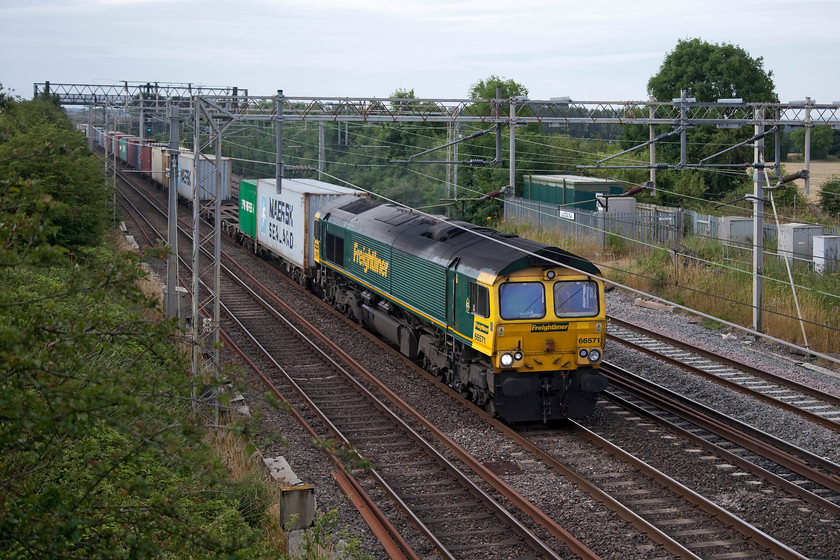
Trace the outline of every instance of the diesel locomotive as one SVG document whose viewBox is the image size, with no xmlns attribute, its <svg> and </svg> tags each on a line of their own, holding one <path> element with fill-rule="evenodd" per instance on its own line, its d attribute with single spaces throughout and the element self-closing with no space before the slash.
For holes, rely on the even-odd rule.
<svg viewBox="0 0 840 560">
<path fill-rule="evenodd" d="M 314 219 L 314 258 L 317 264 L 311 287 L 342 313 L 377 332 L 461 394 L 508 422 L 543 421 L 581 417 L 591 412 L 608 379 L 599 372 L 605 337 L 604 287 L 598 268 L 587 260 L 563 250 L 467 223 L 353 196 L 338 196 L 320 208 Z"/>
</svg>

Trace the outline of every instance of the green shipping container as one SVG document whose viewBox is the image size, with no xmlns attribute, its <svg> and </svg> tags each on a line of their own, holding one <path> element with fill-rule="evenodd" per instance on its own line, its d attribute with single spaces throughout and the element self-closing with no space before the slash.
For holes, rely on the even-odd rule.
<svg viewBox="0 0 840 560">
<path fill-rule="evenodd" d="M 597 194 L 616 196 L 624 192 L 623 182 L 605 179 L 572 175 L 524 175 L 523 197 L 528 200 L 537 201 L 564 207 L 565 210 L 572 211 L 576 209 L 597 210 L 596 201 Z"/>
<path fill-rule="evenodd" d="M 242 180 L 239 185 L 239 226 L 241 231 L 252 239 L 256 239 L 257 209 L 256 201 L 257 195 L 257 180 Z"/>
<path fill-rule="evenodd" d="M 124 137 L 119 139 L 119 158 L 124 161 L 128 161 L 128 156 L 127 139 L 128 138 Z"/>
</svg>

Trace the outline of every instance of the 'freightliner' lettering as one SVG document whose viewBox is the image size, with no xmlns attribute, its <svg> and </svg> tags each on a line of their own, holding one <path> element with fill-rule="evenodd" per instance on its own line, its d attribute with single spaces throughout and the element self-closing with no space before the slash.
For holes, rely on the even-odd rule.
<svg viewBox="0 0 840 560">
<path fill-rule="evenodd" d="M 565 323 L 558 323 L 536 324 L 532 324 L 530 332 L 534 333 L 555 332 L 563 332 L 568 331 L 569 327 L 569 323 L 567 322 Z"/>
<path fill-rule="evenodd" d="M 368 249 L 364 247 L 360 247 L 358 243 L 354 241 L 353 254 L 353 262 L 361 266 L 366 274 L 368 270 L 387 279 L 389 263 L 383 259 L 379 257 L 376 251 Z"/>
</svg>

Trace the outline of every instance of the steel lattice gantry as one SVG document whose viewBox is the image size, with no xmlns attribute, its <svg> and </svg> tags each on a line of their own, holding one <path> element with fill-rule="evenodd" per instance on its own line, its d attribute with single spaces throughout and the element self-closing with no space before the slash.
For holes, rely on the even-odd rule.
<svg viewBox="0 0 840 560">
<path fill-rule="evenodd" d="M 656 169 L 670 168 L 683 169 L 700 166 L 685 161 L 685 134 L 688 129 L 705 124 L 726 128 L 754 127 L 755 135 L 747 142 L 762 143 L 766 128 L 803 127 L 808 131 L 815 126 L 840 127 L 840 103 L 818 104 L 809 100 L 786 103 L 747 103 L 740 100 L 719 100 L 715 102 L 698 102 L 685 96 L 668 102 L 652 101 L 574 101 L 566 97 L 543 101 L 520 98 L 475 100 L 471 99 L 354 98 L 342 97 L 286 97 L 280 90 L 276 96 L 248 96 L 247 91 L 234 88 L 205 88 L 184 84 L 167 85 L 124 82 L 116 86 L 89 86 L 51 83 L 35 84 L 35 94 L 57 94 L 63 104 L 86 105 L 103 104 L 146 107 L 150 101 L 166 98 L 173 104 L 189 106 L 195 118 L 194 141 L 196 163 L 208 151 L 221 155 L 221 140 L 233 123 L 274 122 L 276 127 L 276 177 L 278 188 L 282 188 L 283 168 L 283 123 L 289 122 L 436 123 L 475 123 L 510 127 L 510 185 L 514 185 L 515 128 L 533 123 L 561 126 L 577 124 L 649 125 L 652 139 L 638 148 L 657 143 L 653 128 L 661 125 L 673 127 L 673 131 L 661 137 L 680 134 L 683 155 L 679 164 L 670 166 L 655 163 L 652 149 L 650 166 L 651 172 L 652 183 Z M 194 270 L 207 273 L 206 281 L 196 278 L 193 283 L 196 295 L 200 284 L 208 288 L 208 298 L 201 302 L 197 294 L 193 301 L 194 319 L 197 323 L 199 309 L 213 309 L 213 318 L 194 330 L 202 332 L 196 348 L 218 347 L 219 301 L 219 257 L 214 255 L 212 265 L 199 267 L 199 246 L 213 237 L 218 248 L 218 196 L 215 204 L 216 234 L 202 239 L 196 226 L 194 233 Z M 757 153 L 754 161 L 742 165 L 760 170 L 765 167 L 762 154 Z M 762 185 L 756 182 L 756 208 L 761 204 Z M 808 150 L 810 134 L 806 132 L 806 193 L 807 189 Z M 216 351 L 210 361 L 218 367 Z M 221 164 L 221 158 L 213 157 L 211 161 Z M 198 213 L 198 203 L 194 200 L 194 213 Z M 195 192 L 202 188 L 197 178 Z M 496 165 L 502 161 L 497 151 Z M 208 278 L 212 269 L 214 278 Z"/>
<path fill-rule="evenodd" d="M 162 106 L 173 103 L 183 106 L 191 106 L 194 97 L 200 95 L 223 96 L 236 96 L 240 93 L 247 95 L 247 90 L 241 90 L 235 86 L 213 87 L 187 83 L 135 82 L 125 81 L 119 84 L 106 85 L 84 84 L 69 84 L 45 82 L 34 84 L 34 97 L 45 95 L 57 95 L 62 105 L 128 107 L 140 105 L 143 100 L 147 104 L 156 103 Z"/>
<path fill-rule="evenodd" d="M 692 125 L 749 126 L 760 124 L 771 126 L 840 125 L 840 103 L 818 104 L 807 101 L 784 103 L 748 103 L 739 101 L 697 102 L 690 98 L 673 100 L 669 102 L 649 101 L 594 101 L 506 99 L 449 99 L 290 97 L 280 96 L 280 103 L 283 121 L 317 121 L 382 123 L 387 122 L 453 122 L 494 123 L 498 122 L 523 124 L 540 123 L 562 125 L 575 124 L 678 125 L 685 120 Z M 277 97 L 199 95 L 207 105 L 209 114 L 216 118 L 244 121 L 273 121 L 277 113 Z M 757 108 L 767 117 L 756 119 Z"/>
</svg>

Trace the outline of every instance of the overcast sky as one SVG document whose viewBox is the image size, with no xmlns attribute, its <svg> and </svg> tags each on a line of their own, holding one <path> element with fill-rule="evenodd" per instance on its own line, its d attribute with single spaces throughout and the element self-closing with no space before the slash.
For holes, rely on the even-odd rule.
<svg viewBox="0 0 840 560">
<path fill-rule="evenodd" d="M 192 83 L 208 86 L 239 86 L 254 95 L 274 95 L 279 88 L 289 97 L 389 97 L 396 89 L 413 90 L 418 98 L 466 99 L 471 85 L 494 74 L 526 86 L 531 100 L 567 96 L 579 101 L 646 100 L 646 84 L 679 39 L 698 38 L 713 43 L 732 43 L 763 59 L 764 69 L 771 71 L 780 101 L 803 100 L 807 95 L 821 104 L 840 100 L 840 0 L 708 0 L 688 2 L 677 0 L 238 0 L 0 0 L 0 83 L 15 94 L 30 99 L 34 82 L 111 84 L 127 81 Z"/>
</svg>

